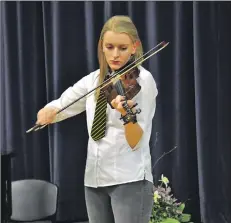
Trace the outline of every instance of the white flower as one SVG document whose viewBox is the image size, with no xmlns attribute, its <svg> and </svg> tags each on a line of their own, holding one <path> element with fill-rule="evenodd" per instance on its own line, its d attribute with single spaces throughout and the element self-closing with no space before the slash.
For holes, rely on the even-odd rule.
<svg viewBox="0 0 231 223">
<path fill-rule="evenodd" d="M 166 188 L 168 185 L 169 181 L 167 177 L 165 177 L 162 173 L 161 178 L 161 180 L 160 181 L 165 184 Z"/>
<path fill-rule="evenodd" d="M 161 198 L 161 197 L 158 192 L 159 191 L 155 191 L 154 194 L 154 203 L 157 203 L 159 198 Z"/>
</svg>

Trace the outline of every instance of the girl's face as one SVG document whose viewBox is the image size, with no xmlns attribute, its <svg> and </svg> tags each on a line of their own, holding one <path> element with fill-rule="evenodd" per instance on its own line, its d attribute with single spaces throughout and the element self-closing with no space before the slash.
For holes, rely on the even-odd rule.
<svg viewBox="0 0 231 223">
<path fill-rule="evenodd" d="M 130 58 L 131 54 L 134 54 L 136 50 L 135 44 L 133 44 L 131 39 L 127 34 L 123 33 L 116 33 L 112 31 L 108 31 L 104 34 L 103 43 L 103 51 L 107 62 L 112 71 L 118 70 L 126 64 Z"/>
</svg>

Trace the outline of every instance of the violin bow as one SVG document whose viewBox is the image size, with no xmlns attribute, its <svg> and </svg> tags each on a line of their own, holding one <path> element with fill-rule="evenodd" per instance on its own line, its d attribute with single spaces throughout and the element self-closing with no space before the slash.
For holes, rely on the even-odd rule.
<svg viewBox="0 0 231 223">
<path fill-rule="evenodd" d="M 99 88 L 103 88 L 108 85 L 112 83 L 114 81 L 120 79 L 121 75 L 122 76 L 129 71 L 138 66 L 146 60 L 154 55 L 166 47 L 169 43 L 169 42 L 162 41 L 157 45 L 144 54 L 140 57 L 138 58 L 126 67 L 125 67 L 118 72 L 116 72 L 110 77 L 105 81 L 85 94 L 75 100 L 62 108 L 63 109 L 58 110 L 57 113 L 58 114 L 78 101 L 85 97 L 89 95 L 94 91 Z M 41 129 L 47 126 L 48 124 L 41 125 L 39 124 L 35 124 L 33 127 L 26 131 L 26 133 L 28 133 L 32 131 L 36 131 Z M 160 46 L 162 46 L 157 50 L 155 51 L 145 58 L 143 60 L 142 58 L 155 49 Z M 131 67 L 127 69 L 130 65 Z M 140 62 L 137 62 L 138 61 Z M 134 64 L 136 65 L 133 65 Z M 125 70 L 127 71 L 124 71 Z"/>
</svg>

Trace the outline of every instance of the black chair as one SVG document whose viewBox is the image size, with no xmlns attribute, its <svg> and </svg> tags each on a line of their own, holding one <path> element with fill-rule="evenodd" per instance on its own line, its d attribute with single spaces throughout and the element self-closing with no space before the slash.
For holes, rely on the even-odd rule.
<svg viewBox="0 0 231 223">
<path fill-rule="evenodd" d="M 50 221 L 54 223 L 56 222 L 56 218 L 58 198 L 58 189 L 57 185 L 51 183 L 46 181 L 33 179 L 26 179 L 24 180 L 12 181 L 12 214 L 10 218 L 10 222 L 29 222 Z"/>
</svg>

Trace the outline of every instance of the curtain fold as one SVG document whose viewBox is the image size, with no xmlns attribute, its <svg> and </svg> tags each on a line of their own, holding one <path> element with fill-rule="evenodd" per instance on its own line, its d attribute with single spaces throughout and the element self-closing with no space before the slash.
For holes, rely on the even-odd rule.
<svg viewBox="0 0 231 223">
<path fill-rule="evenodd" d="M 201 208 L 202 212 L 202 219 L 205 223 L 209 219 L 213 222 L 231 222 L 230 209 L 230 180 L 230 151 L 231 141 L 229 136 L 231 131 L 230 104 L 229 96 L 231 91 L 229 87 L 231 66 L 229 60 L 231 55 L 230 51 L 231 47 L 230 40 L 231 35 L 230 28 L 230 17 L 231 7 L 230 3 L 211 2 L 208 6 L 204 3 L 199 4 L 195 2 L 193 5 L 193 11 L 194 25 L 193 29 L 194 39 L 194 65 L 195 87 L 195 101 L 197 140 L 198 174 L 198 178 Z"/>
<path fill-rule="evenodd" d="M 60 189 L 58 215 L 58 221 L 83 221 L 88 219 L 84 197 L 84 172 L 87 153 L 87 143 L 88 137 L 85 113 L 29 134 L 24 133 L 35 124 L 37 112 L 50 101 L 59 97 L 64 90 L 86 75 L 98 68 L 97 47 L 100 33 L 105 21 L 113 15 L 129 15 L 137 27 L 145 53 L 161 41 L 171 42 L 166 48 L 142 64 L 151 72 L 157 83 L 158 91 L 157 106 L 150 143 L 153 164 L 164 153 L 176 148 L 173 152 L 161 159 L 153 169 L 154 179 L 157 183 L 162 173 L 169 178 L 175 196 L 182 201 L 186 201 L 186 211 L 192 215 L 194 223 L 231 223 L 231 204 L 230 200 L 231 174 L 231 120 L 230 89 L 231 77 L 231 42 L 231 4 L 226 2 L 92 2 L 0 2 L 1 8 L 1 80 L 0 84 L 1 126 L 0 132 L 1 140 L 1 152 L 14 151 L 16 155 L 12 162 L 12 180 L 28 178 L 44 179 L 57 184 Z"/>
</svg>

